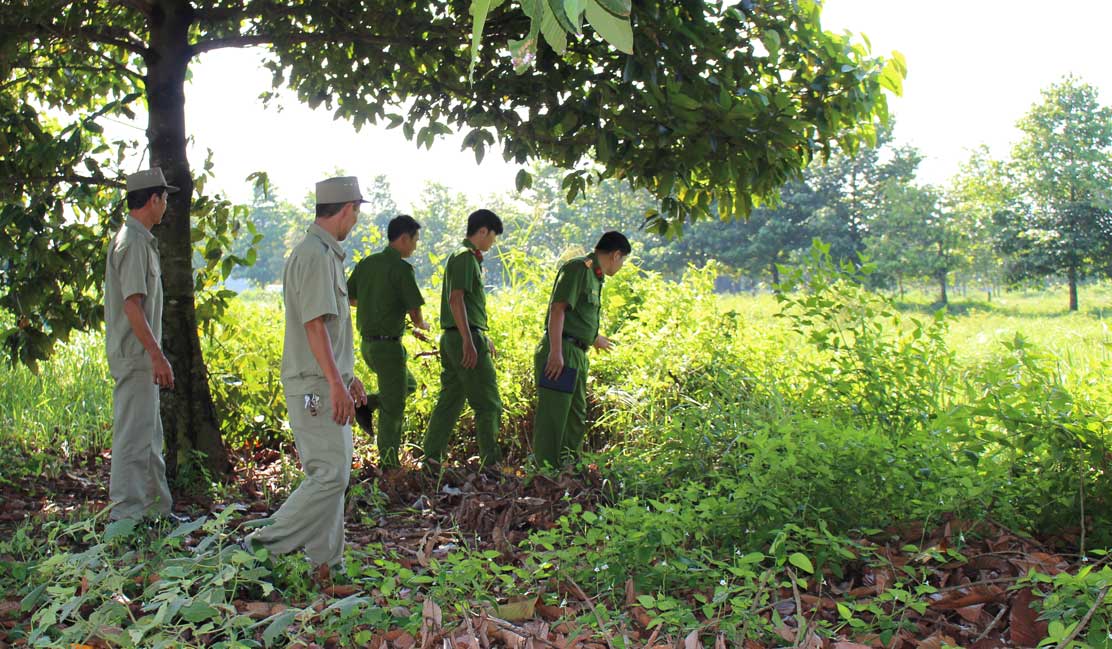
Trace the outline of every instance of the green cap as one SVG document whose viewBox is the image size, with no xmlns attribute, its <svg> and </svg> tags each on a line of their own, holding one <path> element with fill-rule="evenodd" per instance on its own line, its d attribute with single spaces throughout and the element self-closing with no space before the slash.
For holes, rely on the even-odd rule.
<svg viewBox="0 0 1112 649">
<path fill-rule="evenodd" d="M 316 183 L 316 201 L 317 205 L 326 204 L 335 204 L 352 202 L 367 203 L 362 197 L 357 178 L 352 176 L 347 177 L 335 177 Z"/>
<path fill-rule="evenodd" d="M 130 192 L 150 188 L 165 188 L 172 193 L 179 191 L 179 187 L 168 184 L 160 167 L 156 166 L 149 169 L 128 175 L 126 179 L 126 191 Z"/>
</svg>

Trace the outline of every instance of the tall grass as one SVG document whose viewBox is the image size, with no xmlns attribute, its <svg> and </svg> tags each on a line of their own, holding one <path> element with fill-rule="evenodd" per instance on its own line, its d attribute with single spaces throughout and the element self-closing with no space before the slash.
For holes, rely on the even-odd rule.
<svg viewBox="0 0 1112 649">
<path fill-rule="evenodd" d="M 973 516 L 993 512 L 1027 528 L 1077 521 L 1084 496 L 1090 499 L 1088 513 L 1105 521 L 1112 515 L 1093 512 L 1099 493 L 1109 482 L 1100 453 L 1109 446 L 1111 401 L 1109 334 L 1103 315 L 1112 293 L 1102 288 L 1087 290 L 1088 310 L 1064 314 L 1056 294 L 1008 294 L 990 303 L 957 301 L 951 315 L 936 323 L 926 312 L 927 299 L 893 304 L 851 286 L 853 281 L 834 272 L 806 308 L 813 310 L 805 319 L 786 314 L 773 296 L 720 296 L 713 292 L 714 268 L 691 272 L 678 284 L 630 267 L 605 283 L 603 331 L 617 343 L 612 353 L 592 353 L 589 387 L 590 450 L 632 497 L 684 497 L 731 522 L 720 531 L 731 543 L 748 528 L 776 529 L 787 522 L 838 521 L 839 525 L 876 525 L 892 517 L 931 517 L 947 511 Z M 96 450 L 110 445 L 111 391 L 99 333 L 77 336 L 35 375 L 22 368 L 0 368 L 0 414 L 5 440 L 29 449 Z M 230 445 L 274 444 L 290 439 L 279 378 L 283 320 L 279 295 L 253 292 L 238 299 L 204 340 L 213 391 Z M 518 460 L 527 456 L 535 395 L 532 353 L 542 333 L 545 304 L 556 268 L 539 267 L 523 257 L 508 256 L 502 264 L 516 279 L 489 297 L 491 337 L 499 351 L 496 363 L 504 408 L 502 442 Z M 437 394 L 440 368 L 434 345 L 406 339 L 419 387 L 408 410 L 403 443 L 418 446 Z M 466 413 L 452 455 L 464 459 L 475 452 Z M 439 286 L 426 289 L 426 321 L 438 322 Z M 849 331 L 833 346 L 823 327 Z M 374 378 L 358 358 L 357 371 L 374 390 Z M 359 436 L 359 452 L 373 456 L 373 446 Z"/>
<path fill-rule="evenodd" d="M 15 444 L 26 450 L 53 449 L 67 455 L 101 450 L 111 445 L 112 385 L 108 372 L 102 331 L 75 334 L 71 340 L 58 346 L 56 354 L 35 373 L 24 366 L 0 366 L 0 446 Z"/>
</svg>

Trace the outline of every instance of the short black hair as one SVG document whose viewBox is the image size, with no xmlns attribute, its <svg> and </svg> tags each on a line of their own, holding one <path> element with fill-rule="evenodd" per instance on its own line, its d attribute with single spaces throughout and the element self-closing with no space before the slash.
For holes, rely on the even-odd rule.
<svg viewBox="0 0 1112 649">
<path fill-rule="evenodd" d="M 149 187 L 128 192 L 126 196 L 126 202 L 128 210 L 134 210 L 143 208 L 147 203 L 152 195 L 159 195 L 168 191 L 168 187 Z"/>
<path fill-rule="evenodd" d="M 412 217 L 409 215 L 402 214 L 395 217 L 388 223 L 387 230 L 387 235 L 388 241 L 394 241 L 403 234 L 407 234 L 414 237 L 422 226 Z"/>
<path fill-rule="evenodd" d="M 501 220 L 495 213 L 488 209 L 479 209 L 469 214 L 466 235 L 471 236 L 475 234 L 478 230 L 485 227 L 498 235 L 503 234 L 503 224 Z"/>
<path fill-rule="evenodd" d="M 595 251 L 604 252 L 620 251 L 624 257 L 631 253 L 632 248 L 630 243 L 626 236 L 617 231 L 608 231 L 602 235 L 595 247 Z"/>
<path fill-rule="evenodd" d="M 318 203 L 316 206 L 316 218 L 327 218 L 333 216 L 343 209 L 344 206 L 355 201 L 345 201 L 347 202 L 333 203 Z"/>
</svg>

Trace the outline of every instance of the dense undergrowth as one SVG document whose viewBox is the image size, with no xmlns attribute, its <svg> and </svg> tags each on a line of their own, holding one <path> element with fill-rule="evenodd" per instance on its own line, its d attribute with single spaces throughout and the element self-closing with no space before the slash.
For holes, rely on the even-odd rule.
<svg viewBox="0 0 1112 649">
<path fill-rule="evenodd" d="M 416 634 L 423 619 L 414 598 L 435 600 L 460 615 L 477 602 L 540 593 L 554 606 L 561 600 L 543 586 L 557 578 L 583 586 L 598 605 L 583 615 L 596 629 L 607 628 L 630 587 L 655 626 L 676 630 L 700 628 L 733 637 L 769 638 L 777 619 L 756 614 L 768 605 L 770 588 L 882 561 L 874 547 L 860 544 L 902 522 L 990 521 L 1019 533 L 1058 538 L 1060 552 L 1100 557 L 1095 548 L 1112 546 L 1112 390 L 1107 332 L 1094 314 L 1032 320 L 1029 329 L 999 327 L 970 333 L 966 321 L 977 316 L 918 313 L 862 287 L 869 268 L 838 267 L 818 244 L 773 299 L 724 298 L 713 294 L 714 269 L 692 270 L 680 285 L 632 270 L 606 282 L 604 326 L 617 348 L 591 360 L 589 455 L 609 484 L 606 504 L 586 509 L 577 506 L 547 529 L 533 531 L 513 555 L 463 547 L 420 567 L 370 544 L 348 551 L 347 577 L 378 596 L 342 600 L 323 612 L 275 612 L 254 620 L 232 604 L 243 599 L 309 600 L 308 576 L 297 560 L 249 555 L 235 547 L 226 514 L 164 537 L 80 517 L 26 525 L 0 546 L 9 577 L 0 577 L 0 592 L 18 593 L 29 622 L 22 633 L 32 645 L 79 642 L 115 628 L 124 644 L 224 643 L 230 647 L 282 641 L 286 633 L 318 625 L 353 643 L 369 643 L 371 630 L 401 626 Z M 96 335 L 77 338 L 37 377 L 10 369 L 5 381 L 3 474 L 62 472 L 69 454 L 109 444 L 110 395 Z M 235 447 L 277 446 L 288 439 L 278 376 L 282 317 L 277 296 L 259 293 L 239 299 L 206 336 L 206 356 L 228 443 Z M 492 297 L 491 325 L 505 409 L 502 440 L 518 463 L 525 459 L 533 404 L 532 360 L 551 274 L 510 258 L 515 283 Z M 1044 579 L 1046 617 L 1074 623 L 1107 589 L 1112 573 L 1107 568 Z M 407 423 L 406 443 L 417 444 L 436 395 L 439 364 L 429 344 L 409 341 L 418 388 Z M 880 615 L 837 609 L 841 624 L 815 624 L 821 634 L 874 631 L 886 643 L 899 629 L 899 606 L 886 606 Z M 891 585 L 906 607 L 933 588 L 927 578 L 909 571 Z M 1102 609 L 1088 622 L 1090 630 L 1109 627 L 1109 609 Z M 465 433 L 454 450 L 459 459 L 475 452 Z M 1062 336 L 1074 338 L 1065 353 L 1053 346 Z M 425 296 L 436 307 L 436 288 Z"/>
</svg>

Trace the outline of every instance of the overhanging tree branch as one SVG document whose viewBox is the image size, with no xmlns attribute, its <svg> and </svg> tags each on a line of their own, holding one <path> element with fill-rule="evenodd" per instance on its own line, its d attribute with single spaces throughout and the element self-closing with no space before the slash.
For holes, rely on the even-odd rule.
<svg viewBox="0 0 1112 649">
<path fill-rule="evenodd" d="M 102 177 L 85 176 L 75 173 L 62 174 L 39 176 L 16 176 L 0 177 L 0 182 L 13 185 L 22 185 L 41 182 L 50 183 L 67 182 L 67 183 L 118 188 L 122 189 L 126 187 L 126 182 Z"/>
</svg>

